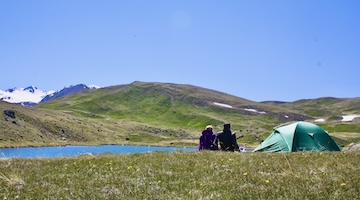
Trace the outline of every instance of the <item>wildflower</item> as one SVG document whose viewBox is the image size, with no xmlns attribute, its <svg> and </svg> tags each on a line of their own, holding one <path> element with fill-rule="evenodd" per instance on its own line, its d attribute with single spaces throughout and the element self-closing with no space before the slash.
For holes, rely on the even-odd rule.
<svg viewBox="0 0 360 200">
<path fill-rule="evenodd" d="M 128 166 L 128 169 L 131 169 L 132 167 L 133 166 Z"/>
<path fill-rule="evenodd" d="M 341 186 L 346 186 L 346 183 L 341 183 Z"/>
<path fill-rule="evenodd" d="M 248 173 L 246 172 L 242 174 L 245 176 L 247 176 Z"/>
<path fill-rule="evenodd" d="M 267 183 L 271 182 L 269 180 L 265 180 L 266 184 Z"/>
<path fill-rule="evenodd" d="M 229 158 L 229 161 L 232 161 L 234 159 Z"/>
<path fill-rule="evenodd" d="M 158 183 L 161 183 L 161 180 L 158 180 Z"/>
<path fill-rule="evenodd" d="M 268 164 L 265 164 L 265 166 L 268 166 Z"/>
</svg>

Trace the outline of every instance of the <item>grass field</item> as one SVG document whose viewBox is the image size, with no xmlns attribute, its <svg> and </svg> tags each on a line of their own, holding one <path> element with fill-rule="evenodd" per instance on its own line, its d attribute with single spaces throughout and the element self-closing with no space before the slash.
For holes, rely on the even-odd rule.
<svg viewBox="0 0 360 200">
<path fill-rule="evenodd" d="M 0 160 L 0 199 L 7 199 L 204 199 L 343 199 L 357 199 L 360 195 L 359 187 L 360 183 L 360 152 L 352 152 L 348 151 L 338 152 L 256 153 L 236 153 L 213 151 L 179 152 L 170 153 L 160 152 L 137 154 L 115 155 L 111 154 L 89 155 L 49 159 L 6 159 Z"/>
</svg>

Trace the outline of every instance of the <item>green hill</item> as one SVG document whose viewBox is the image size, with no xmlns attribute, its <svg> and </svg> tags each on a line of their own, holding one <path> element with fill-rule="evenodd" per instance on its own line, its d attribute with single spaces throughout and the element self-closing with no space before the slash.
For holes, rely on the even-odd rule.
<svg viewBox="0 0 360 200">
<path fill-rule="evenodd" d="M 4 118 L 1 122 L 0 146 L 27 146 L 50 145 L 79 144 L 137 144 L 160 145 L 195 146 L 202 129 L 210 123 L 214 126 L 215 131 L 221 131 L 223 122 L 231 122 L 232 130 L 237 132 L 239 144 L 245 144 L 249 146 L 255 146 L 268 136 L 274 127 L 287 122 L 303 120 L 314 122 L 314 119 L 321 118 L 327 119 L 319 125 L 329 130 L 330 134 L 343 146 L 360 140 L 360 119 L 356 119 L 350 122 L 341 122 L 341 116 L 345 114 L 360 114 L 359 104 L 360 99 L 344 99 L 328 98 L 309 100 L 304 100 L 288 103 L 264 102 L 255 102 L 220 92 L 190 85 L 149 82 L 134 82 L 130 84 L 114 86 L 78 93 L 44 103 L 32 108 L 27 108 L 6 103 L 0 101 L 0 110 L 13 110 L 17 118 L 12 118 L 4 114 Z"/>
</svg>

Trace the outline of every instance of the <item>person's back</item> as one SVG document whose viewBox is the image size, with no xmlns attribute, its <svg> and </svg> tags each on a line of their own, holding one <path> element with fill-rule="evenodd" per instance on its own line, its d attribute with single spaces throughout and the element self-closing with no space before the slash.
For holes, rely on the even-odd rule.
<svg viewBox="0 0 360 200">
<path fill-rule="evenodd" d="M 215 145 L 217 146 L 219 142 L 220 148 L 221 150 L 228 151 L 238 151 L 239 149 L 239 147 L 236 140 L 236 135 L 231 132 L 230 128 L 230 124 L 224 124 L 224 130 L 220 132 L 217 134 L 215 139 L 214 144 Z"/>
<path fill-rule="evenodd" d="M 199 150 L 206 150 L 206 149 L 211 150 L 215 150 L 218 149 L 213 147 L 213 143 L 215 139 L 216 135 L 214 134 L 212 130 L 212 126 L 208 125 L 206 128 L 202 133 L 199 139 Z"/>
</svg>

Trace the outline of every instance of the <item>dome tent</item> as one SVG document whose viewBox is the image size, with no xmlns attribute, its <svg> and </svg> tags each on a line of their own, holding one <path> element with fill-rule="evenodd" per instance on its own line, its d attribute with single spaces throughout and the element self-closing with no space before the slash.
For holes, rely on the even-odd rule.
<svg viewBox="0 0 360 200">
<path fill-rule="evenodd" d="M 308 151 L 341 151 L 341 149 L 335 142 L 328 134 L 327 132 L 320 127 L 314 124 L 308 122 L 304 122 L 300 121 L 302 122 L 297 122 L 287 125 L 275 128 L 271 135 L 252 151 L 254 152 L 285 152 Z"/>
</svg>

